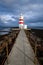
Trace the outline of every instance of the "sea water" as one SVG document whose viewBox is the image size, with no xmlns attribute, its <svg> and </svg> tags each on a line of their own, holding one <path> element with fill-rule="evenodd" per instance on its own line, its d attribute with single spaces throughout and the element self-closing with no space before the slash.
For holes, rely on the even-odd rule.
<svg viewBox="0 0 43 65">
<path fill-rule="evenodd" d="M 0 35 L 4 35 L 9 33 L 10 29 L 11 28 L 4 28 L 0 27 Z M 2 32 L 1 33 L 1 31 L 2 31 Z M 4 33 L 4 31 L 5 31 L 5 32 Z"/>
</svg>

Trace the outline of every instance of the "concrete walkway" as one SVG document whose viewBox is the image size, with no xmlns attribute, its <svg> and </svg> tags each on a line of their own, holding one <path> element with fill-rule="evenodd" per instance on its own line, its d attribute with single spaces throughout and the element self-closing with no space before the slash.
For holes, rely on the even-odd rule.
<svg viewBox="0 0 43 65">
<path fill-rule="evenodd" d="M 30 44 L 28 40 L 24 31 L 25 30 L 21 30 L 19 34 L 13 47 L 8 57 L 9 64 L 8 65 L 35 65 L 34 62 L 34 53 Z M 4 65 L 7 65 L 7 62 L 8 61 L 6 61 Z M 37 63 L 37 65 L 38 65 L 38 64 Z"/>
</svg>

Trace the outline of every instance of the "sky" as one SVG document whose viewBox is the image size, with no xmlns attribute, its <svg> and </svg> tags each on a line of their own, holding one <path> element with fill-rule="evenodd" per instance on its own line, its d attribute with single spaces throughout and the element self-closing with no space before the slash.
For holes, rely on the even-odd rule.
<svg viewBox="0 0 43 65">
<path fill-rule="evenodd" d="M 35 27 L 38 28 L 43 28 L 43 0 L 0 0 L 0 26 L 11 26 L 15 27 L 19 25 L 19 23 L 18 25 L 20 15 L 22 12 L 22 14 L 24 17 L 24 23 L 28 25 L 28 27 L 35 28 Z"/>
</svg>

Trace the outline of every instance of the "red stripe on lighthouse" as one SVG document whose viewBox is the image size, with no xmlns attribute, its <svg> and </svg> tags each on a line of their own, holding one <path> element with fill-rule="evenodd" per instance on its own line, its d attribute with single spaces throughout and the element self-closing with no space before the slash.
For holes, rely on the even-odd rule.
<svg viewBox="0 0 43 65">
<path fill-rule="evenodd" d="M 23 21 L 23 19 L 18 19 L 21 21 Z"/>
<path fill-rule="evenodd" d="M 19 24 L 24 24 L 24 22 L 19 22 Z"/>
</svg>

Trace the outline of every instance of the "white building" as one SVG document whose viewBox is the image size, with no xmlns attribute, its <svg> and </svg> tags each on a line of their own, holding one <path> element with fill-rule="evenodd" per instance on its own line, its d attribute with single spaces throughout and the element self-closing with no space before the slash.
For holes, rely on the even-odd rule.
<svg viewBox="0 0 43 65">
<path fill-rule="evenodd" d="M 27 25 L 24 25 L 24 29 L 27 29 Z"/>
</svg>

